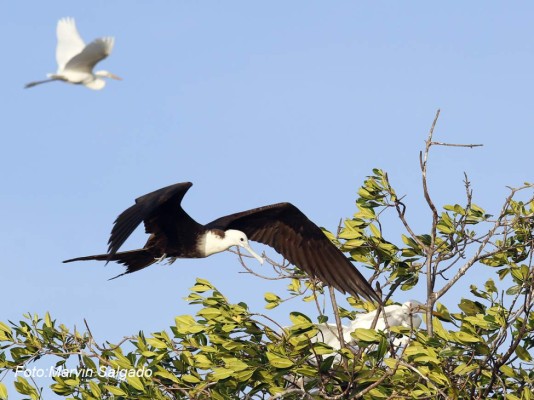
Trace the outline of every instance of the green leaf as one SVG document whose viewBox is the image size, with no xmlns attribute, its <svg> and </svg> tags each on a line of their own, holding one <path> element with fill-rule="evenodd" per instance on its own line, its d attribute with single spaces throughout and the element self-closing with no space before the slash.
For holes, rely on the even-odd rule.
<svg viewBox="0 0 534 400">
<path fill-rule="evenodd" d="M 221 368 L 217 367 L 219 368 L 214 368 L 212 374 L 212 378 L 216 381 L 222 380 L 227 378 L 231 376 L 233 373 L 233 371 L 229 369 L 223 368 Z"/>
<path fill-rule="evenodd" d="M 185 374 L 184 373 L 181 377 L 184 382 L 195 384 L 201 382 L 201 380 L 197 377 L 193 375 Z"/>
<path fill-rule="evenodd" d="M 441 369 L 437 368 L 432 370 L 431 370 L 428 375 L 430 379 L 434 382 L 436 382 L 442 385 L 450 385 L 450 381 L 448 377 Z M 439 365 L 439 361 L 437 364 Z"/>
<path fill-rule="evenodd" d="M 51 328 L 53 327 L 53 323 L 51 319 L 50 315 L 47 311 L 45 314 L 45 324 L 46 326 Z"/>
<path fill-rule="evenodd" d="M 175 323 L 177 327 L 179 327 L 183 325 L 187 326 L 196 324 L 196 322 L 194 318 L 190 315 L 183 315 L 175 317 Z"/>
<path fill-rule="evenodd" d="M 165 370 L 161 369 L 154 373 L 155 376 L 159 376 L 165 379 L 171 380 L 172 381 L 176 383 L 180 383 L 179 379 L 173 374 Z"/>
<path fill-rule="evenodd" d="M 521 268 L 517 267 L 512 267 L 511 269 L 511 273 L 513 277 L 517 279 L 517 281 L 522 282 L 524 281 L 525 277 Z"/>
<path fill-rule="evenodd" d="M 269 292 L 268 292 L 264 294 L 264 297 L 265 301 L 270 302 L 276 302 L 280 301 L 280 297 L 273 293 Z"/>
<path fill-rule="evenodd" d="M 200 278 L 196 278 L 196 284 L 202 285 L 210 287 L 210 289 L 214 289 L 214 286 L 207 280 Z"/>
<path fill-rule="evenodd" d="M 202 285 L 198 284 L 190 288 L 189 290 L 194 292 L 201 293 L 208 291 L 212 289 L 212 287 L 206 285 Z"/>
<path fill-rule="evenodd" d="M 167 344 L 160 340 L 155 338 L 150 338 L 146 339 L 147 343 L 152 346 L 159 349 L 163 349 L 167 348 Z"/>
<path fill-rule="evenodd" d="M 33 397 L 38 395 L 38 393 L 36 389 L 30 385 L 28 381 L 26 379 L 19 375 L 18 377 L 17 375 L 17 381 L 13 382 L 16 389 L 19 393 L 29 395 L 33 398 Z"/>
<path fill-rule="evenodd" d="M 229 358 L 223 358 L 224 363 L 226 368 L 231 370 L 235 372 L 244 370 L 248 368 L 250 366 L 244 362 L 236 358 L 231 357 Z"/>
<path fill-rule="evenodd" d="M 507 365 L 502 365 L 499 369 L 503 374 L 507 376 L 512 378 L 516 378 L 517 376 L 513 368 Z"/>
<path fill-rule="evenodd" d="M 218 317 L 222 314 L 220 310 L 216 308 L 212 307 L 207 307 L 205 308 L 200 310 L 197 314 L 209 320 L 214 319 Z"/>
<path fill-rule="evenodd" d="M 516 285 L 511 287 L 506 290 L 506 294 L 512 296 L 516 295 L 521 292 L 522 286 L 523 285 Z"/>
<path fill-rule="evenodd" d="M 110 392 L 111 393 L 118 396 L 128 396 L 127 393 L 118 387 L 108 385 L 104 385 L 104 388 Z"/>
<path fill-rule="evenodd" d="M 144 391 L 144 386 L 139 377 L 135 376 L 136 375 L 130 376 L 129 377 L 129 373 L 126 378 L 127 381 L 131 386 L 140 391 Z"/>
<path fill-rule="evenodd" d="M 0 400 L 7 400 L 8 398 L 8 392 L 6 387 L 1 381 L 0 384 Z"/>
<path fill-rule="evenodd" d="M 292 279 L 290 284 L 288 286 L 290 291 L 295 292 L 299 292 L 299 291 L 301 287 L 301 281 L 298 279 Z"/>
<path fill-rule="evenodd" d="M 380 230 L 373 224 L 370 224 L 369 227 L 372 233 L 372 235 L 378 238 L 382 238 Z"/>
<path fill-rule="evenodd" d="M 438 302 L 436 304 L 436 310 L 435 314 L 439 319 L 451 322 L 452 320 L 450 313 L 447 308 L 442 304 Z"/>
<path fill-rule="evenodd" d="M 313 343 L 313 349 L 315 354 L 322 355 L 329 354 L 334 352 L 334 349 L 331 347 L 321 342 L 317 342 Z"/>
<path fill-rule="evenodd" d="M 9 334 L 11 334 L 11 328 L 9 326 L 2 322 L 0 322 L 0 330 L 5 332 Z"/>
<path fill-rule="evenodd" d="M 294 364 L 289 358 L 283 357 L 280 356 L 269 352 L 266 353 L 266 354 L 270 364 L 274 367 L 277 368 L 288 368 L 294 365 Z"/>
<path fill-rule="evenodd" d="M 175 317 L 175 324 L 178 332 L 183 334 L 203 332 L 206 328 L 205 326 L 198 323 L 192 316 L 188 315 L 184 315 Z"/>
<path fill-rule="evenodd" d="M 377 331 L 373 329 L 361 328 L 356 328 L 350 335 L 357 339 L 366 342 L 376 342 L 380 341 L 381 337 L 381 336 Z"/>
<path fill-rule="evenodd" d="M 475 364 L 473 364 L 469 365 L 465 363 L 462 363 L 456 367 L 453 371 L 454 374 L 459 375 L 466 375 L 479 367 Z"/>
<path fill-rule="evenodd" d="M 458 341 L 468 343 L 473 343 L 480 342 L 483 340 L 480 338 L 462 331 L 458 331 L 460 332 L 452 332 L 452 336 L 456 338 Z"/>
<path fill-rule="evenodd" d="M 468 315 L 472 315 L 481 314 L 485 312 L 485 308 L 484 307 L 481 303 L 473 301 L 466 299 L 461 299 L 461 301 L 458 307 Z"/>
<path fill-rule="evenodd" d="M 521 398 L 512 393 L 507 393 L 506 396 L 506 400 L 527 400 L 522 398 Z"/>
<path fill-rule="evenodd" d="M 253 369 L 247 369 L 249 370 L 244 370 L 236 372 L 233 376 L 237 381 L 241 382 L 245 382 L 249 381 L 251 377 L 255 370 Z"/>
<path fill-rule="evenodd" d="M 441 214 L 441 218 L 439 221 L 436 226 L 439 231 L 446 234 L 451 234 L 455 232 L 453 222 L 450 217 L 447 213 L 443 213 Z"/>
<path fill-rule="evenodd" d="M 489 321 L 485 320 L 483 315 L 481 314 L 477 314 L 479 315 L 465 317 L 465 321 L 466 321 L 472 324 L 472 325 L 480 327 L 484 329 L 489 329 L 493 326 L 492 325 Z"/>
<path fill-rule="evenodd" d="M 415 360 L 416 361 L 420 363 L 430 363 L 438 365 L 440 364 L 440 360 L 435 357 L 429 356 L 418 356 L 420 357 L 416 357 Z"/>
<path fill-rule="evenodd" d="M 358 206 L 359 210 L 359 212 L 354 215 L 356 219 L 357 218 L 361 218 L 365 220 L 374 220 L 376 216 L 373 210 L 369 208 L 363 207 Z"/>
<path fill-rule="evenodd" d="M 92 380 L 89 381 L 89 386 L 91 391 L 97 399 L 102 397 L 102 393 L 100 388 L 96 382 Z"/>
<path fill-rule="evenodd" d="M 453 208 L 454 212 L 458 213 L 456 214 L 464 215 L 466 214 L 465 209 L 460 206 L 461 205 L 455 204 Z"/>
<path fill-rule="evenodd" d="M 90 357 L 83 355 L 82 357 L 83 363 L 85 366 L 85 368 L 91 370 L 96 371 L 97 369 L 96 365 L 95 364 L 91 359 Z"/>
<path fill-rule="evenodd" d="M 195 361 L 194 366 L 203 369 L 207 369 L 211 368 L 213 363 L 211 361 L 206 355 L 202 353 L 199 353 L 194 355 L 194 359 Z"/>
<path fill-rule="evenodd" d="M 270 302 L 265 305 L 265 309 L 269 309 L 268 310 L 276 308 L 281 303 L 275 302 Z"/>
<path fill-rule="evenodd" d="M 363 239 L 350 239 L 343 243 L 343 250 L 348 251 L 352 250 L 353 249 L 358 248 L 364 245 L 367 242 Z"/>
<path fill-rule="evenodd" d="M 523 346 L 518 345 L 516 348 L 515 352 L 518 357 L 522 360 L 526 362 L 528 362 L 532 361 L 532 357 L 529 353 L 529 352 L 525 350 Z"/>
<path fill-rule="evenodd" d="M 498 291 L 493 279 L 488 279 L 485 284 L 485 288 L 487 292 L 492 293 L 497 293 Z"/>
<path fill-rule="evenodd" d="M 290 314 L 290 318 L 291 322 L 295 325 L 306 324 L 311 324 L 312 322 L 305 314 L 298 312 L 291 312 Z"/>
<path fill-rule="evenodd" d="M 444 328 L 441 322 L 438 318 L 433 318 L 433 320 L 434 332 L 440 337 L 446 340 L 450 340 L 450 335 L 448 331 L 444 329 Z"/>
<path fill-rule="evenodd" d="M 67 386 L 74 387 L 78 386 L 80 382 L 79 379 L 65 379 L 64 382 Z"/>
</svg>

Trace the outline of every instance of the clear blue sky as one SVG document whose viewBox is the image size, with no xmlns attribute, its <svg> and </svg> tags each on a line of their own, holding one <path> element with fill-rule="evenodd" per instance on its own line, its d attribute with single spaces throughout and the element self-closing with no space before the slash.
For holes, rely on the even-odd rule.
<svg viewBox="0 0 534 400">
<path fill-rule="evenodd" d="M 233 254 L 225 253 L 202 260 L 179 260 L 170 267 L 158 265 L 113 281 L 106 280 L 123 271 L 119 265 L 98 263 L 61 264 L 63 259 L 104 252 L 113 220 L 140 195 L 174 182 L 191 181 L 195 184 L 184 200 L 184 208 L 201 223 L 244 209 L 290 200 L 318 224 L 334 230 L 340 218 L 352 216 L 356 190 L 374 166 L 387 171 L 399 194 L 407 194 L 408 216 L 419 233 L 428 231 L 431 222 L 422 200 L 418 156 L 437 108 L 443 110 L 434 139 L 455 143 L 484 143 L 479 149 L 438 148 L 432 153 L 430 167 L 431 192 L 438 205 L 463 202 L 463 170 L 473 182 L 474 201 L 495 215 L 507 193 L 505 185 L 516 186 L 532 179 L 534 34 L 534 6 L 528 2 L 510 4 L 499 2 L 304 2 L 136 2 L 108 1 L 1 2 L 0 6 L 2 47 L 1 133 L 0 248 L 2 252 L 0 320 L 19 320 L 23 312 L 49 313 L 70 328 L 87 318 L 97 339 L 114 341 L 143 329 L 146 333 L 167 328 L 175 315 L 195 313 L 183 299 L 197 276 L 210 280 L 233 301 L 246 301 L 253 310 L 262 311 L 264 291 L 284 292 L 285 283 L 270 284 L 245 274 Z M 23 85 L 55 71 L 55 29 L 58 18 L 73 16 L 85 41 L 108 35 L 116 38 L 113 54 L 97 66 L 125 78 L 122 82 L 112 81 L 100 92 L 57 82 L 25 90 Z M 298 301 L 270 314 L 284 323 L 288 312 L 302 305 Z M 141 247 L 145 240 L 142 227 L 123 248 Z M 397 300 L 424 299 L 423 287 L 418 288 Z M 398 244 L 398 226 L 383 227 Z M 457 291 L 449 296 L 453 309 L 462 292 Z"/>
</svg>

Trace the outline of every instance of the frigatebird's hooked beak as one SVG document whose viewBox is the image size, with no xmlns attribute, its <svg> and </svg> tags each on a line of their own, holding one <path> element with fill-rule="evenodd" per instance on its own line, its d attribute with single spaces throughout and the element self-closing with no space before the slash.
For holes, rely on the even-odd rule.
<svg viewBox="0 0 534 400">
<path fill-rule="evenodd" d="M 259 261 L 260 264 L 263 264 L 265 260 L 254 251 L 252 249 L 248 243 L 241 243 L 238 245 L 242 247 L 246 250 L 255 258 Z"/>
</svg>

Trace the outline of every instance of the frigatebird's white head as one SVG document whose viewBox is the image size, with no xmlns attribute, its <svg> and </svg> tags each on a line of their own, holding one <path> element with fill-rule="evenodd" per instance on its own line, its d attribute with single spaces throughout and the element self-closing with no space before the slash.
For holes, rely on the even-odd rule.
<svg viewBox="0 0 534 400">
<path fill-rule="evenodd" d="M 249 244 L 246 234 L 238 230 L 234 230 L 230 229 L 230 230 L 225 231 L 225 238 L 234 245 L 244 248 L 246 250 L 255 258 L 263 265 L 264 259 L 258 255 L 255 251 L 253 251 Z"/>
<path fill-rule="evenodd" d="M 226 250 L 233 246 L 238 246 L 243 248 L 247 251 L 263 265 L 264 259 L 254 252 L 250 246 L 246 234 L 238 230 L 228 229 L 221 235 L 212 231 L 207 232 L 204 243 L 204 250 L 206 256 Z"/>
</svg>

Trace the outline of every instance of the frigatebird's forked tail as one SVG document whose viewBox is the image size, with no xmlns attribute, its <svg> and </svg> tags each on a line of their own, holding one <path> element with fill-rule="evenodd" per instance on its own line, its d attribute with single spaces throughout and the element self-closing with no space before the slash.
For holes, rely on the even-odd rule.
<svg viewBox="0 0 534 400">
<path fill-rule="evenodd" d="M 77 261 L 97 260 L 100 261 L 115 261 L 126 266 L 126 272 L 109 279 L 111 280 L 119 277 L 123 275 L 138 271 L 157 262 L 158 258 L 154 257 L 153 253 L 146 249 L 137 249 L 139 250 L 134 250 L 116 253 L 110 256 L 109 254 L 103 254 L 79 257 L 62 261 L 66 263 Z"/>
</svg>

